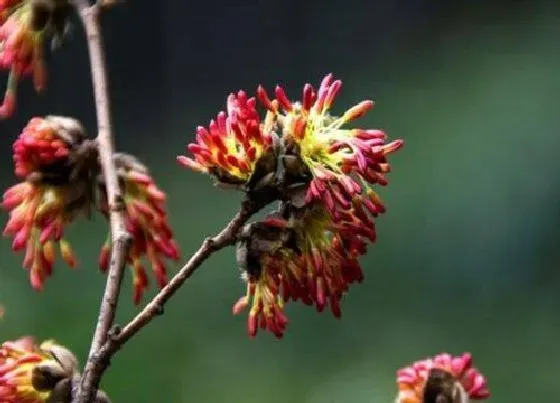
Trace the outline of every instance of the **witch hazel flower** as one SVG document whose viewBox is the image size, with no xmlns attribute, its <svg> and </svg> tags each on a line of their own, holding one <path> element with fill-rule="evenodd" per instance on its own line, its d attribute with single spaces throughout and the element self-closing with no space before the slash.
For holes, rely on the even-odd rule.
<svg viewBox="0 0 560 403">
<path fill-rule="evenodd" d="M 133 299 L 135 303 L 139 303 L 148 284 L 148 279 L 143 260 L 144 256 L 151 265 L 158 286 L 161 288 L 168 282 L 164 260 L 169 259 L 177 261 L 180 257 L 179 249 L 169 225 L 165 206 L 166 196 L 156 185 L 147 168 L 134 157 L 123 153 L 117 153 L 114 158 L 117 170 L 117 174 L 122 187 L 126 228 L 132 237 L 132 244 L 130 248 L 127 262 L 131 266 L 133 273 Z M 100 254 L 99 262 L 101 270 L 105 272 L 108 268 L 110 258 L 111 240 L 109 234 Z M 105 187 L 101 174 L 99 180 L 99 189 L 102 196 L 99 205 L 101 211 L 108 217 L 108 208 Z"/>
<path fill-rule="evenodd" d="M 386 144 L 387 136 L 383 131 L 376 129 L 345 128 L 347 124 L 365 115 L 374 105 L 373 101 L 365 100 L 347 110 L 340 116 L 331 115 L 332 105 L 342 86 L 341 80 L 333 80 L 333 75 L 329 74 L 323 79 L 317 92 L 309 83 L 303 87 L 302 101 L 292 102 L 282 87 L 277 86 L 275 91 L 276 101 L 271 101 L 265 89 L 260 85 L 257 92 L 259 100 L 270 111 L 276 114 L 281 126 L 286 157 L 291 160 L 286 168 L 307 171 L 310 181 L 305 199 L 307 203 L 317 200 L 321 201 L 336 220 L 342 211 L 347 211 L 356 202 L 365 202 L 365 206 L 375 215 L 385 210 L 380 203 L 369 203 L 368 200 L 379 200 L 371 188 L 372 184 L 387 185 L 385 174 L 391 170 L 386 157 L 403 146 L 403 140 L 396 140 Z M 293 163 L 294 158 L 300 165 Z"/>
<path fill-rule="evenodd" d="M 78 370 L 78 362 L 74 355 L 66 348 L 51 341 L 46 341 L 36 346 L 34 339 L 30 337 L 23 337 L 15 341 L 4 342 L 0 347 L 0 401 L 4 403 L 44 403 L 54 401 L 67 401 L 59 399 L 70 393 L 70 381 L 72 377 Z"/>
<path fill-rule="evenodd" d="M 176 158 L 179 164 L 195 171 L 212 175 L 220 186 L 240 188 L 244 190 L 251 190 L 266 187 L 272 179 L 276 170 L 277 159 L 275 153 L 275 146 L 277 142 L 277 137 L 273 130 L 275 121 L 273 114 L 268 114 L 262 122 L 256 108 L 256 98 L 247 96 L 244 90 L 228 95 L 227 102 L 227 112 L 221 111 L 215 119 L 211 120 L 207 128 L 199 126 L 196 131 L 196 142 L 188 145 L 187 149 L 194 156 L 190 157 L 181 155 Z"/>
<path fill-rule="evenodd" d="M 362 282 L 363 273 L 358 260 L 359 255 L 365 251 L 365 242 L 333 222 L 328 213 L 319 203 L 301 209 L 291 210 L 288 217 L 274 215 L 258 223 L 251 224 L 245 229 L 238 247 L 238 263 L 243 270 L 243 277 L 247 284 L 247 292 L 234 306 L 233 311 L 236 315 L 251 304 L 247 325 L 249 336 L 254 338 L 259 327 L 269 331 L 278 337 L 282 337 L 288 321 L 284 311 L 284 304 L 290 301 L 300 301 L 307 305 L 314 305 L 317 311 L 321 312 L 328 306 L 336 318 L 341 316 L 340 302 L 351 284 Z"/>
<path fill-rule="evenodd" d="M 52 272 L 58 246 L 62 257 L 70 267 L 75 267 L 76 261 L 69 242 L 64 239 L 64 230 L 80 213 L 87 213 L 91 200 L 88 163 L 96 159 L 96 154 L 91 145 L 84 139 L 83 129 L 77 120 L 65 117 L 49 116 L 45 118 L 33 118 L 13 144 L 15 175 L 25 180 L 9 188 L 3 195 L 2 207 L 9 212 L 9 219 L 4 229 L 3 235 L 13 237 L 12 247 L 14 251 L 25 251 L 23 266 L 29 270 L 31 285 L 37 290 L 42 290 L 45 280 Z"/>
<path fill-rule="evenodd" d="M 486 400 L 490 395 L 486 379 L 473 365 L 471 354 L 465 353 L 460 356 L 454 356 L 444 353 L 424 360 L 417 361 L 407 367 L 397 371 L 397 382 L 399 390 L 395 403 L 437 403 L 441 402 L 458 403 L 467 403 L 471 400 Z"/>
<path fill-rule="evenodd" d="M 33 79 L 33 83 L 36 91 L 40 92 L 44 89 L 46 81 L 46 71 L 43 51 L 45 36 L 51 34 L 56 44 L 67 30 L 68 20 L 71 10 L 71 5 L 68 1 L 60 0 L 5 0 L 0 3 L 0 68 L 10 71 L 3 103 L 0 107 L 0 117 L 5 118 L 11 116 L 15 109 L 17 85 L 21 78 L 30 75 Z"/>
</svg>

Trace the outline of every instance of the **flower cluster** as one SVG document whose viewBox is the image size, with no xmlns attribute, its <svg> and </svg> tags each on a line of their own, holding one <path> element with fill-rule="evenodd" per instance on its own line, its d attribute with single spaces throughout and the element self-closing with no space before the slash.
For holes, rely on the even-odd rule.
<svg viewBox="0 0 560 403">
<path fill-rule="evenodd" d="M 390 171 L 387 156 L 403 147 L 402 139 L 387 143 L 384 131 L 374 129 L 347 128 L 348 123 L 364 115 L 373 105 L 373 101 L 363 101 L 338 116 L 331 115 L 332 105 L 343 84 L 329 73 L 322 81 L 317 91 L 309 84 L 304 85 L 301 101 L 291 101 L 282 87 L 276 87 L 275 98 L 271 99 L 263 87 L 259 86 L 255 98 L 248 98 L 243 90 L 228 97 L 227 112 L 220 112 L 207 128 L 198 127 L 196 141 L 187 147 L 194 157 L 178 156 L 178 162 L 183 166 L 214 176 L 220 184 L 233 185 L 253 197 L 256 190 L 261 190 L 266 202 L 280 200 L 289 212 L 287 217 L 269 219 L 248 230 L 250 234 L 239 245 L 241 251 L 238 255 L 251 261 L 240 261 L 248 284 L 247 294 L 233 307 L 236 313 L 252 302 L 248 324 L 249 334 L 254 336 L 259 325 L 281 337 L 287 322 L 282 305 L 289 300 L 298 300 L 315 305 L 319 312 L 329 305 L 335 316 L 340 316 L 340 301 L 350 284 L 361 280 L 363 275 L 357 258 L 366 252 L 367 244 L 376 240 L 375 217 L 386 210 L 372 185 L 387 185 L 386 175 Z M 257 112 L 256 98 L 267 111 L 262 121 Z M 275 239 L 271 244 L 269 238 L 274 235 Z"/>
<path fill-rule="evenodd" d="M 182 156 L 177 157 L 178 163 L 193 170 L 213 175 L 220 185 L 238 187 L 248 190 L 255 190 L 266 186 L 272 177 L 272 173 L 276 170 L 277 159 L 275 153 L 278 138 L 273 131 L 274 115 L 269 113 L 262 124 L 256 108 L 256 101 L 254 97 L 248 98 L 244 91 L 240 91 L 236 94 L 230 94 L 227 99 L 227 112 L 221 111 L 215 120 L 211 120 L 208 128 L 199 126 L 196 131 L 197 143 L 189 144 L 187 148 L 193 154 L 193 158 Z"/>
<path fill-rule="evenodd" d="M 96 142 L 87 138 L 80 123 L 72 118 L 53 116 L 42 118 L 32 118 L 13 145 L 15 174 L 22 181 L 8 189 L 4 194 L 2 207 L 9 212 L 9 219 L 4 229 L 4 235 L 13 237 L 12 247 L 14 251 L 25 250 L 24 267 L 29 270 L 31 284 L 36 290 L 41 290 L 47 277 L 51 274 L 55 260 L 57 245 L 62 257 L 71 268 L 77 264 L 69 242 L 64 238 L 65 228 L 81 215 L 89 217 L 94 205 L 106 216 L 108 210 L 105 190 L 100 169 Z M 167 282 L 163 258 L 178 259 L 179 253 L 168 224 L 165 209 L 165 194 L 156 186 L 147 169 L 133 157 L 117 153 L 115 160 L 124 197 L 128 230 L 134 238 L 128 258 L 134 273 L 134 299 L 137 303 L 147 285 L 147 276 L 140 260 L 145 254 L 151 263 L 159 286 L 163 286 Z M 105 270 L 109 262 L 110 238 L 101 249 L 101 267 Z"/>
<path fill-rule="evenodd" d="M 3 343 L 0 347 L 0 401 L 7 403 L 39 403 L 51 401 L 51 395 L 56 394 L 58 398 L 62 392 L 69 393 L 70 379 L 77 370 L 77 361 L 74 355 L 67 349 L 50 341 L 44 342 L 38 347 L 31 337 L 23 337 L 15 341 Z"/>
<path fill-rule="evenodd" d="M 384 208 L 370 186 L 373 184 L 386 185 L 387 181 L 384 175 L 389 172 L 390 167 L 386 159 L 387 155 L 396 151 L 404 144 L 401 139 L 385 144 L 387 137 L 383 131 L 376 129 L 345 128 L 346 124 L 366 114 L 375 104 L 369 100 L 363 101 L 347 110 L 339 117 L 330 114 L 333 103 L 342 86 L 342 81 L 334 80 L 330 73 L 322 81 L 317 92 L 309 83 L 304 86 L 301 102 L 291 102 L 282 87 L 277 86 L 275 92 L 277 102 L 271 102 L 262 85 L 257 91 L 259 98 L 265 107 L 280 119 L 282 128 L 285 155 L 300 164 L 285 164 L 288 171 L 306 171 L 311 178 L 305 197 L 306 202 L 319 201 L 325 206 L 335 221 L 349 214 L 359 217 L 352 209 L 363 207 L 373 215 L 383 212 Z M 364 221 L 363 226 L 366 230 L 372 226 Z"/>
<path fill-rule="evenodd" d="M 5 403 L 37 403 L 70 402 L 72 398 L 73 381 L 80 379 L 78 360 L 70 350 L 50 340 L 37 345 L 32 337 L 27 336 L 14 341 L 3 342 L 0 346 L 0 402 Z M 103 391 L 99 390 L 95 397 L 95 403 L 110 403 L 109 399 Z"/>
<path fill-rule="evenodd" d="M 272 215 L 261 222 L 251 224 L 244 230 L 238 248 L 238 263 L 244 269 L 243 276 L 247 282 L 247 294 L 238 300 L 233 309 L 234 313 L 238 313 L 251 303 L 248 321 L 248 332 L 251 337 L 256 336 L 258 326 L 269 331 L 281 338 L 288 322 L 283 310 L 284 304 L 289 301 L 301 301 L 307 305 L 314 305 L 317 311 L 321 312 L 328 306 L 336 318 L 341 316 L 340 301 L 351 284 L 362 282 L 363 274 L 357 258 L 366 251 L 366 244 L 363 238 L 352 234 L 332 220 L 326 209 L 320 203 L 300 209 L 285 204 L 281 214 Z"/>
<path fill-rule="evenodd" d="M 10 71 L 3 103 L 0 107 L 0 117 L 7 118 L 14 112 L 17 86 L 19 79 L 28 75 L 32 76 L 35 89 L 38 93 L 45 87 L 46 73 L 43 51 L 45 36 L 52 35 L 54 43 L 58 43 L 66 31 L 68 22 L 68 18 L 71 11 L 71 4 L 65 0 L 1 0 L 0 5 L 0 68 Z"/>
<path fill-rule="evenodd" d="M 119 180 L 121 184 L 125 208 L 125 219 L 127 230 L 132 236 L 133 241 L 128 253 L 128 262 L 133 270 L 133 281 L 134 289 L 133 298 L 135 303 L 139 303 L 148 284 L 148 279 L 141 259 L 145 256 L 150 263 L 159 287 L 163 287 L 167 282 L 166 269 L 164 263 L 165 258 L 176 260 L 180 257 L 178 245 L 175 241 L 167 220 L 167 214 L 165 208 L 166 195 L 155 184 L 147 168 L 131 155 L 119 153 L 114 156 Z M 103 246 L 100 256 L 100 267 L 103 271 L 107 271 L 110 253 L 110 233 L 109 237 Z M 99 189 L 102 196 L 100 202 L 100 210 L 108 216 L 108 208 L 103 177 L 99 176 Z"/>
<path fill-rule="evenodd" d="M 4 236 L 13 236 L 12 247 L 14 251 L 26 250 L 23 266 L 30 271 L 31 284 L 36 289 L 42 289 L 45 279 L 51 274 L 57 245 L 63 258 L 70 267 L 74 267 L 76 263 L 70 244 L 64 239 L 64 228 L 83 212 L 87 212 L 91 197 L 87 166 L 89 162 L 97 160 L 91 143 L 85 140 L 82 126 L 75 119 L 52 116 L 45 118 L 33 118 L 13 144 L 15 175 L 24 181 L 11 187 L 4 193 L 2 207 L 10 212 L 10 217 L 4 229 Z"/>
<path fill-rule="evenodd" d="M 408 367 L 401 369 L 397 372 L 397 381 L 399 392 L 395 403 L 424 403 L 449 402 L 468 403 L 469 399 L 478 400 L 484 400 L 490 396 L 485 377 L 472 365 L 472 356 L 468 353 L 455 357 L 445 353 L 431 358 L 415 362 Z"/>
</svg>

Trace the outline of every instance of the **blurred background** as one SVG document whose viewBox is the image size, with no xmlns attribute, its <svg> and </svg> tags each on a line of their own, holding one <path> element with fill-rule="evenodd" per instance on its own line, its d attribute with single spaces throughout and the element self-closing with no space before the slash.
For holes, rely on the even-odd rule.
<svg viewBox="0 0 560 403">
<path fill-rule="evenodd" d="M 475 363 L 488 377 L 494 403 L 553 401 L 558 391 L 560 320 L 560 119 L 558 97 L 560 90 L 560 1 L 314 0 L 127 1 L 104 17 L 117 146 L 142 158 L 169 197 L 170 217 L 185 258 L 196 249 L 203 238 L 218 231 L 235 212 L 241 195 L 215 189 L 208 178 L 177 167 L 175 158 L 193 138 L 194 129 L 225 107 L 226 94 L 241 88 L 253 91 L 260 82 L 270 88 L 281 82 L 294 97 L 306 81 L 317 85 L 325 73 L 333 72 L 345 82 L 335 112 L 369 97 L 378 103 L 359 126 L 385 129 L 392 138 L 405 138 L 405 148 L 393 156 L 389 187 L 378 190 L 389 210 L 378 221 L 378 242 L 363 261 L 366 283 L 354 287 L 344 301 L 341 321 L 299 305 L 287 307 L 290 323 L 283 341 L 261 332 L 252 342 L 246 335 L 246 315 L 232 316 L 231 305 L 244 293 L 231 248 L 210 259 L 167 305 L 164 313 L 119 353 L 102 383 L 115 402 L 282 403 L 384 403 L 395 398 L 395 370 L 411 361 L 443 351 L 474 353 Z M 2 341 L 26 334 L 58 340 L 86 358 L 105 278 L 97 269 L 97 254 L 106 234 L 104 219 L 97 217 L 91 222 L 81 221 L 69 231 L 81 266 L 73 272 L 60 263 L 41 295 L 32 290 L 21 264 L 23 256 L 12 254 L 8 238 L 0 242 L 0 301 L 7 309 L 0 326 Z M 15 182 L 11 160 L 11 143 L 31 116 L 49 114 L 71 115 L 81 119 L 93 136 L 95 125 L 87 55 L 80 26 L 76 23 L 70 37 L 49 61 L 48 89 L 37 98 L 28 80 L 22 84 L 16 117 L 1 123 L 0 179 L 3 190 Z M 131 300 L 131 281 L 128 271 L 117 321 L 122 325 L 137 311 Z"/>
</svg>

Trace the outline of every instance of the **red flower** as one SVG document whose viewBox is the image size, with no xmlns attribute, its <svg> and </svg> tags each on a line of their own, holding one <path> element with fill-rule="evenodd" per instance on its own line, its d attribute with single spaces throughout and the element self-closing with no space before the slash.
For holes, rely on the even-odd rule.
<svg viewBox="0 0 560 403">
<path fill-rule="evenodd" d="M 43 1 L 39 2 L 31 0 L 5 0 L 0 3 L 0 67 L 10 71 L 3 104 L 0 107 L 0 117 L 5 118 L 11 116 L 15 109 L 17 84 L 21 77 L 32 75 L 34 86 L 37 92 L 42 91 L 45 86 L 46 78 L 46 70 L 43 55 L 43 49 L 45 37 L 48 32 L 53 32 L 55 40 L 62 36 L 66 28 L 68 16 L 70 12 L 70 4 L 66 1 Z"/>
<path fill-rule="evenodd" d="M 32 337 L 23 337 L 15 341 L 4 342 L 0 347 L 0 401 L 4 403 L 45 403 L 51 401 L 60 401 L 55 398 L 53 390 L 58 383 L 65 379 L 69 380 L 77 370 L 77 361 L 74 355 L 67 349 L 50 341 L 43 342 L 40 346 L 36 346 Z"/>
<path fill-rule="evenodd" d="M 193 155 L 193 159 L 182 155 L 177 157 L 178 163 L 193 170 L 213 175 L 221 184 L 242 186 L 248 184 L 254 173 L 258 170 L 259 164 L 273 149 L 275 141 L 275 135 L 271 132 L 272 114 L 262 124 L 256 108 L 256 98 L 248 98 L 244 91 L 240 91 L 236 94 L 230 94 L 227 100 L 227 113 L 222 111 L 217 116 L 216 120 L 211 120 L 207 129 L 201 126 L 197 127 L 196 143 L 189 144 L 187 148 Z M 276 161 L 274 157 L 269 172 L 275 168 Z"/>
<path fill-rule="evenodd" d="M 30 271 L 30 280 L 33 287 L 38 290 L 42 290 L 45 279 L 51 274 L 55 258 L 55 245 L 59 246 L 62 257 L 70 267 L 75 267 L 76 261 L 69 243 L 63 238 L 65 226 L 73 220 L 73 212 L 66 210 L 69 191 L 68 187 L 59 187 L 36 185 L 28 182 L 24 182 L 13 186 L 4 193 L 2 207 L 10 212 L 10 218 L 3 232 L 4 236 L 13 236 L 12 250 L 17 251 L 26 250 L 23 266 Z"/>
<path fill-rule="evenodd" d="M 62 133 L 62 129 L 52 117 L 43 118 L 35 117 L 30 120 L 28 124 L 13 145 L 15 171 L 15 175 L 23 179 L 34 172 L 39 171 L 53 164 L 59 163 L 63 163 L 68 159 L 73 143 L 83 138 L 81 126 L 75 121 L 73 121 L 75 128 L 72 133 L 79 133 L 79 139 L 67 138 Z"/>
<path fill-rule="evenodd" d="M 397 373 L 397 380 L 399 392 L 396 403 L 422 403 L 427 402 L 426 398 L 427 394 L 433 395 L 449 393 L 455 394 L 447 398 L 463 403 L 467 403 L 469 399 L 480 400 L 487 399 L 490 395 L 485 378 L 476 368 L 472 367 L 472 356 L 468 353 L 455 357 L 445 353 L 431 358 L 414 362 L 411 366 L 401 369 Z M 450 382 L 450 385 L 442 385 L 446 382 Z"/>
<path fill-rule="evenodd" d="M 311 174 L 311 182 L 308 187 L 305 202 L 310 203 L 316 200 L 321 201 L 336 222 L 342 216 L 353 212 L 352 206 L 360 204 L 373 215 L 383 212 L 384 208 L 370 186 L 374 184 L 387 185 L 385 175 L 390 169 L 386 156 L 402 147 L 404 141 L 398 140 L 385 144 L 387 137 L 383 131 L 376 129 L 351 129 L 343 127 L 349 122 L 365 115 L 373 106 L 373 102 L 368 100 L 362 102 L 344 112 L 340 117 L 332 116 L 330 112 L 333 102 L 342 86 L 341 80 L 333 81 L 333 77 L 330 73 L 323 80 L 317 93 L 309 83 L 304 86 L 301 102 L 291 102 L 281 87 L 276 87 L 276 101 L 272 103 L 262 85 L 258 90 L 258 95 L 262 104 L 277 116 L 282 126 L 284 143 L 288 145 L 287 154 L 294 153 Z M 366 219 L 364 227 L 369 226 Z"/>
<path fill-rule="evenodd" d="M 45 118 L 32 118 L 13 145 L 15 170 L 16 176 L 26 180 L 11 187 L 4 193 L 2 207 L 11 213 L 4 230 L 4 236 L 14 236 L 12 247 L 14 251 L 26 250 L 23 266 L 30 271 L 30 280 L 33 287 L 38 290 L 42 289 L 45 279 L 51 274 L 55 258 L 55 251 L 57 244 L 63 258 L 70 267 L 75 267 L 76 261 L 69 243 L 63 238 L 65 229 L 81 212 L 87 212 L 92 199 L 89 169 L 88 164 L 92 158 L 96 164 L 96 153 L 84 139 L 83 129 L 77 120 L 63 117 L 49 116 Z"/>
<path fill-rule="evenodd" d="M 236 303 L 233 309 L 234 313 L 238 313 L 252 302 L 248 320 L 248 332 L 251 337 L 255 336 L 259 326 L 273 333 L 278 337 L 282 336 L 288 321 L 283 311 L 284 304 L 289 301 L 301 301 L 307 305 L 314 305 L 317 311 L 322 312 L 328 305 L 336 318 L 341 316 L 340 302 L 351 284 L 362 281 L 363 273 L 357 257 L 365 252 L 365 243 L 362 239 L 331 220 L 330 216 L 319 203 L 304 209 L 292 212 L 291 218 L 270 217 L 255 226 L 242 246 L 243 250 L 241 266 L 245 268 L 244 278 L 247 282 L 247 294 Z"/>
<path fill-rule="evenodd" d="M 159 287 L 163 287 L 167 282 L 166 269 L 164 263 L 165 258 L 176 260 L 180 258 L 179 250 L 168 223 L 165 207 L 166 196 L 157 186 L 151 177 L 147 168 L 132 156 L 120 153 L 114 156 L 119 178 L 121 182 L 125 205 L 125 217 L 127 229 L 134 239 L 129 251 L 128 262 L 132 267 L 133 273 L 134 294 L 133 299 L 137 305 L 140 301 L 144 291 L 148 285 L 148 278 L 141 259 L 145 256 L 150 263 Z M 110 239 L 108 239 L 102 248 L 100 256 L 100 268 L 105 272 L 108 267 L 110 252 Z M 103 213 L 108 214 L 104 183 L 101 182 L 102 201 L 100 206 Z"/>
</svg>

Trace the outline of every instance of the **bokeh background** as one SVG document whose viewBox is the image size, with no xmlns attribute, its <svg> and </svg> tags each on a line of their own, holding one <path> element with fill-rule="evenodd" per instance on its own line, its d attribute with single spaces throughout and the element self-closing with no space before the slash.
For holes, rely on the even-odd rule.
<svg viewBox="0 0 560 403">
<path fill-rule="evenodd" d="M 395 395 L 395 370 L 413 360 L 442 351 L 457 353 L 472 351 L 476 363 L 488 377 L 494 403 L 554 401 L 558 391 L 560 320 L 560 104 L 560 1 L 313 0 L 128 1 L 104 16 L 118 149 L 134 153 L 150 166 L 161 187 L 168 192 L 170 216 L 184 255 L 188 256 L 205 236 L 216 232 L 236 210 L 240 196 L 215 189 L 208 178 L 178 168 L 175 157 L 193 137 L 195 125 L 204 124 L 224 106 L 227 93 L 242 88 L 253 91 L 258 84 L 285 84 L 289 94 L 299 93 L 304 82 L 318 83 L 324 74 L 332 71 L 345 82 L 337 111 L 364 98 L 376 99 L 377 106 L 360 125 L 385 129 L 392 138 L 405 138 L 405 149 L 393 156 L 389 187 L 379 190 L 389 209 L 378 221 L 379 241 L 364 260 L 366 282 L 353 288 L 343 303 L 343 317 L 340 321 L 306 307 L 289 306 L 290 327 L 281 343 L 264 332 L 251 342 L 246 336 L 245 316 L 231 316 L 231 305 L 244 291 L 230 248 L 207 262 L 166 307 L 166 312 L 119 353 L 102 383 L 115 402 L 294 403 L 390 403 Z M 2 340 L 26 334 L 56 339 L 86 358 L 105 278 L 97 270 L 97 254 L 106 234 L 104 218 L 78 223 L 70 234 L 81 264 L 75 272 L 60 264 L 41 295 L 31 290 L 19 256 L 11 252 L 8 238 L 0 242 L 0 300 L 7 310 L 0 327 Z M 14 183 L 10 145 L 31 115 L 64 114 L 79 117 L 92 134 L 95 128 L 87 55 L 80 26 L 75 25 L 71 36 L 49 62 L 49 86 L 44 96 L 36 97 L 27 81 L 21 87 L 18 112 L 13 119 L 0 123 L 0 181 L 3 189 Z M 117 322 L 123 323 L 137 311 L 132 302 L 128 272 Z"/>
</svg>

